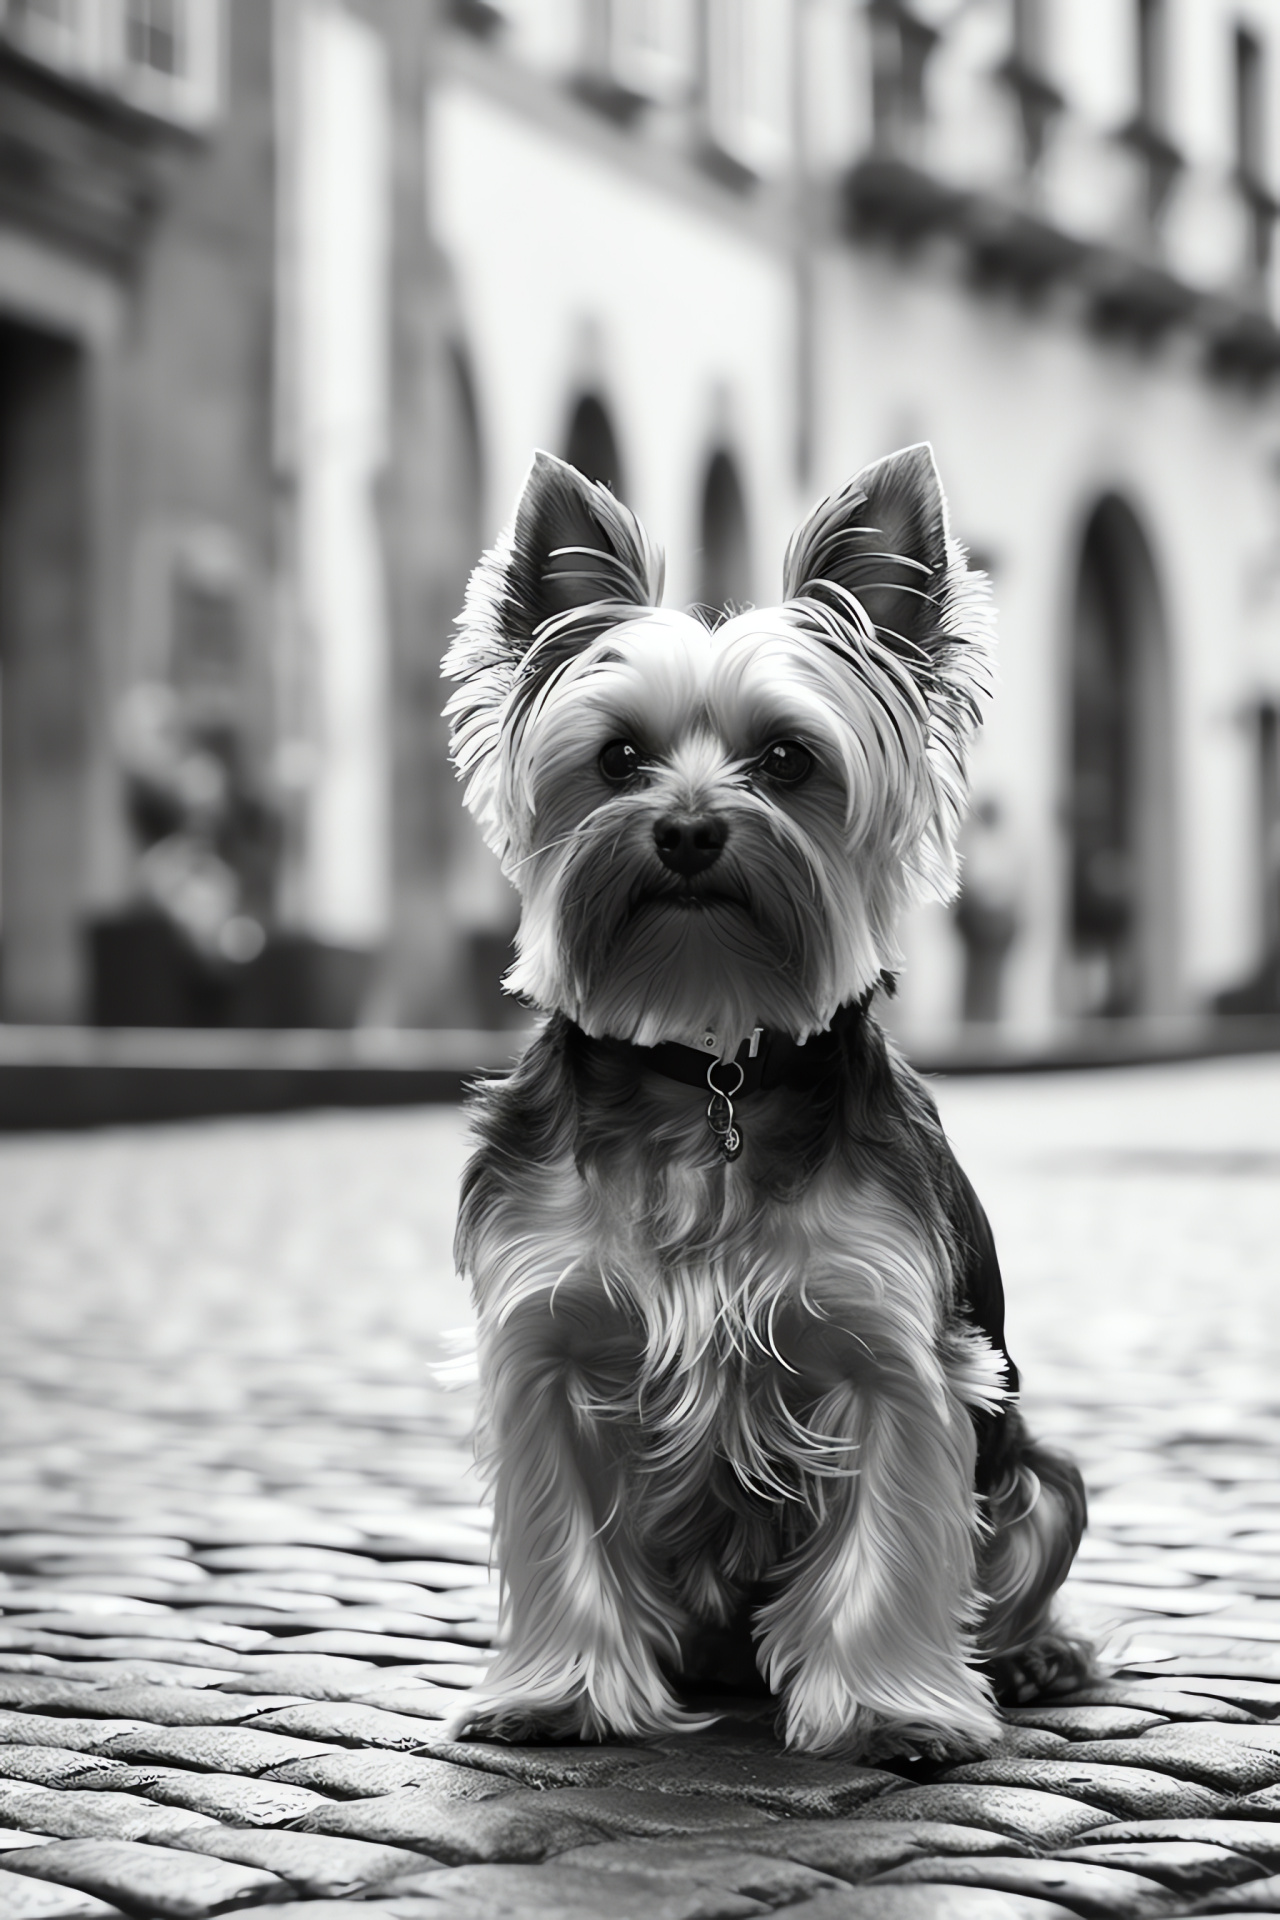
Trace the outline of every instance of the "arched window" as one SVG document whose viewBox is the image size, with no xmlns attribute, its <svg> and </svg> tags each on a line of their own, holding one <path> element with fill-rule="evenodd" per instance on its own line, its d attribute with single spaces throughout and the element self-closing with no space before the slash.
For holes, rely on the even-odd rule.
<svg viewBox="0 0 1280 1920">
<path fill-rule="evenodd" d="M 591 480 L 606 484 L 620 499 L 624 493 L 622 466 L 615 434 L 606 407 L 597 395 L 589 393 L 578 399 L 572 415 L 566 442 L 565 459 Z"/>
<path fill-rule="evenodd" d="M 751 573 L 747 521 L 742 489 L 733 458 L 722 449 L 716 452 L 709 463 L 703 493 L 701 519 L 701 564 L 699 602 L 713 612 L 743 606 L 751 596 Z"/>
<path fill-rule="evenodd" d="M 1069 938 L 1074 1011 L 1112 1017 L 1163 1011 L 1173 1005 L 1176 989 L 1175 925 L 1172 900 L 1172 827 L 1168 659 L 1162 606 L 1149 545 L 1133 510 L 1114 494 L 1099 502 L 1086 523 L 1078 564 L 1071 647 Z"/>
</svg>

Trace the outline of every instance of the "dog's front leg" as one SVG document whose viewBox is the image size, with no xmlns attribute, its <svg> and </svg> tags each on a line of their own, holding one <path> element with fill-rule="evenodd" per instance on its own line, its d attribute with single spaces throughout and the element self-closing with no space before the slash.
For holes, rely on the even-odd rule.
<svg viewBox="0 0 1280 1920">
<path fill-rule="evenodd" d="M 973 1486 L 975 1440 L 966 1397 L 999 1390 L 971 1342 L 958 1341 L 954 1355 L 906 1350 L 886 1314 L 877 1327 L 866 1319 L 856 1340 L 820 1321 L 793 1339 L 791 1355 L 807 1388 L 800 1405 L 795 1461 L 809 1489 L 810 1531 L 779 1570 L 780 1593 L 759 1614 L 760 1663 L 774 1692 L 783 1695 L 786 1743 L 810 1751 L 876 1756 L 914 1746 L 937 1752 L 970 1752 L 991 1743 L 997 1726 L 988 1685 L 974 1669 L 970 1632 L 975 1620 L 975 1550 L 979 1523 Z"/>
<path fill-rule="evenodd" d="M 635 1445 L 626 1400 L 637 1369 L 637 1334 L 624 1317 L 611 1310 L 600 1287 L 569 1281 L 523 1299 L 481 1331 L 482 1441 L 495 1502 L 495 1534 L 504 1585 L 502 1644 L 484 1681 L 455 1723 L 455 1731 L 504 1739 L 642 1736 L 690 1724 L 663 1679 L 659 1661 L 678 1657 L 682 1611 L 659 1583 L 630 1524 L 625 1460 Z"/>
</svg>

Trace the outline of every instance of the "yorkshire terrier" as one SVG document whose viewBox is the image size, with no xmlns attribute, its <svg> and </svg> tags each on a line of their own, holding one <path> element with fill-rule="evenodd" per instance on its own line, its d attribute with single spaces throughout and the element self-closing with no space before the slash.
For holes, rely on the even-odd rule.
<svg viewBox="0 0 1280 1920">
<path fill-rule="evenodd" d="M 713 615 L 662 610 L 663 562 L 634 516 L 611 493 L 545 453 L 536 455 L 508 531 L 477 565 L 449 657 L 453 756 L 473 812 L 523 898 L 516 960 L 506 984 L 549 1016 L 512 1074 L 479 1094 L 456 1247 L 478 1306 L 482 1462 L 491 1482 L 504 1595 L 500 1651 L 454 1723 L 455 1732 L 498 1739 L 648 1737 L 698 1723 L 679 1685 L 716 1679 L 715 1648 L 745 1619 L 788 1746 L 817 1754 L 974 1753 L 998 1738 L 997 1701 L 1070 1685 L 1089 1671 L 1089 1650 L 1051 1616 L 1086 1522 L 1083 1485 L 1074 1464 L 1030 1439 L 1019 1412 L 993 1236 L 924 1087 L 880 1030 L 870 1003 L 899 961 L 894 928 L 907 902 L 952 895 L 968 745 L 990 677 L 987 585 L 952 536 L 931 448 L 921 444 L 872 465 L 814 510 L 788 546 L 782 605 Z"/>
</svg>

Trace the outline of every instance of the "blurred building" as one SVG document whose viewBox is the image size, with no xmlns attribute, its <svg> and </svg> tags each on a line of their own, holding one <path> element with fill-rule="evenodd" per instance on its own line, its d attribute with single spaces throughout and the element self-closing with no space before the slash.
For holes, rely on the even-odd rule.
<svg viewBox="0 0 1280 1920">
<path fill-rule="evenodd" d="M 948 483 L 956 529 L 994 576 L 1001 613 L 1001 685 L 978 761 L 968 887 L 960 912 L 922 912 L 909 928 L 900 1024 L 919 1037 L 995 1017 L 1029 1035 L 1078 1018 L 1280 1003 L 1280 337 L 1273 237 L 1280 166 L 1279 0 L 316 0 L 9 0 L 0 14 L 0 656 L 3 675 L 0 1010 L 7 1019 L 138 1018 L 129 982 L 175 1019 L 440 1021 L 501 1018 L 494 985 L 514 920 L 510 894 L 464 820 L 445 760 L 437 664 L 472 561 L 508 514 L 533 446 L 549 446 L 617 488 L 668 550 L 669 600 L 719 605 L 775 596 L 787 534 L 816 497 L 892 446 L 930 437 Z"/>
<path fill-rule="evenodd" d="M 4 0 L 0 5 L 0 672 L 4 691 L 0 821 L 0 1014 L 13 1021 L 331 1023 L 391 1010 L 381 969 L 407 864 L 436 873 L 449 776 L 438 770 L 439 644 L 453 605 L 430 603 L 422 529 L 439 514 L 425 472 L 427 356 L 420 346 L 434 326 L 422 170 L 429 8 L 402 1 L 351 8 L 309 0 Z"/>
</svg>

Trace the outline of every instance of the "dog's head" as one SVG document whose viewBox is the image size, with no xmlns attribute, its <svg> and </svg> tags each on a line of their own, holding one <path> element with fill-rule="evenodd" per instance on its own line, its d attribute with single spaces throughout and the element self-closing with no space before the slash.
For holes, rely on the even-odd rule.
<svg viewBox="0 0 1280 1920">
<path fill-rule="evenodd" d="M 453 754 L 470 806 L 524 900 L 517 961 L 506 984 L 596 1033 L 651 1043 L 714 1034 L 729 1051 L 758 1023 L 808 1037 L 897 963 L 895 924 L 907 900 L 949 897 L 956 881 L 955 839 L 965 796 L 965 754 L 988 682 L 990 643 L 986 585 L 949 534 L 945 502 L 930 447 L 922 444 L 881 460 L 817 507 L 793 536 L 785 561 L 783 604 L 714 621 L 660 608 L 663 563 L 634 516 L 607 491 L 545 453 L 536 455 L 510 528 L 477 566 L 445 671 L 460 683 L 450 702 Z"/>
</svg>

